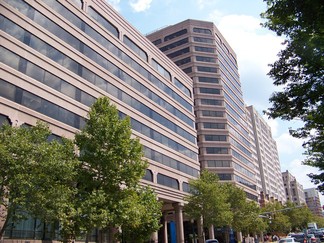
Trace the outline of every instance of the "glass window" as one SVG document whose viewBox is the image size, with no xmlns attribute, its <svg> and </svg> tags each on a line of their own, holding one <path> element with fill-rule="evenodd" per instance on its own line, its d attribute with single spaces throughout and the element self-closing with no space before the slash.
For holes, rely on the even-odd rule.
<svg viewBox="0 0 324 243">
<path fill-rule="evenodd" d="M 203 72 L 217 73 L 217 68 L 211 67 L 198 66 L 197 69 L 198 71 Z"/>
<path fill-rule="evenodd" d="M 219 83 L 219 79 L 218 78 L 206 77 L 198 77 L 198 81 L 200 82 L 207 83 Z"/>
<path fill-rule="evenodd" d="M 24 29 L 15 24 L 11 21 L 5 18 L 4 16 L 0 15 L 0 29 L 22 42 L 24 41 L 24 37 L 25 33 Z M 10 1 L 8 2 L 16 3 L 16 1 Z"/>
<path fill-rule="evenodd" d="M 89 7 L 88 10 L 88 14 L 111 33 L 118 38 L 119 36 L 119 32 L 117 28 L 113 25 L 106 19 L 102 16 L 95 10 L 91 7 Z"/>
<path fill-rule="evenodd" d="M 201 87 L 200 89 L 199 87 L 200 93 L 209 94 L 220 94 L 220 89 L 213 88 L 209 88 Z"/>
<path fill-rule="evenodd" d="M 193 47 L 195 48 L 195 52 L 196 51 L 202 52 L 215 53 L 215 48 L 206 47 L 198 46 Z"/>
<path fill-rule="evenodd" d="M 158 174 L 157 177 L 157 183 L 163 185 L 176 189 L 180 190 L 179 189 L 179 184 L 177 180 L 168 176 L 162 174 Z"/>
<path fill-rule="evenodd" d="M 1 79 L 0 80 L 0 85 L 1 87 L 0 92 L 0 96 L 8 99 L 13 101 L 15 100 L 15 96 L 16 88 L 15 86 Z"/>
<path fill-rule="evenodd" d="M 163 42 L 162 41 L 161 39 L 157 39 L 157 40 L 151 42 L 155 45 L 157 45 Z"/>
<path fill-rule="evenodd" d="M 66 95 L 76 100 L 76 87 L 62 80 L 61 87 L 61 92 Z"/>
<path fill-rule="evenodd" d="M 10 119 L 6 116 L 1 114 L 0 115 L 0 127 L 5 124 L 7 124 L 11 125 Z"/>
<path fill-rule="evenodd" d="M 209 154 L 228 154 L 228 148 L 220 147 L 206 147 L 206 153 Z"/>
<path fill-rule="evenodd" d="M 143 59 L 143 60 L 147 61 L 147 55 L 145 51 L 136 44 L 129 38 L 125 35 L 124 34 L 123 40 L 125 44 L 129 47 Z"/>
<path fill-rule="evenodd" d="M 194 41 L 197 42 L 207 43 L 212 44 L 213 43 L 213 39 L 200 37 L 194 37 Z"/>
<path fill-rule="evenodd" d="M 216 58 L 203 56 L 196 56 L 196 61 L 206 62 L 215 63 L 216 63 Z"/>
<path fill-rule="evenodd" d="M 153 182 L 153 174 L 150 170 L 146 169 L 146 172 L 143 178 L 145 180 Z"/>
<path fill-rule="evenodd" d="M 191 57 L 186 57 L 186 58 L 178 60 L 179 61 L 175 61 L 175 64 L 178 66 L 184 65 L 184 64 L 192 62 L 191 61 Z"/>
<path fill-rule="evenodd" d="M 4 63 L 9 66 L 17 70 L 19 69 L 19 65 L 20 57 L 12 52 L 1 46 L 0 47 L 0 62 Z"/>
<path fill-rule="evenodd" d="M 183 30 L 178 31 L 169 35 L 164 37 L 164 41 L 167 41 L 177 37 L 183 35 L 187 33 L 187 29 L 183 29 Z"/>
<path fill-rule="evenodd" d="M 42 105 L 41 102 L 42 102 L 40 97 L 37 96 L 26 91 L 23 91 L 22 100 L 21 104 L 33 110 L 41 112 Z"/>
<path fill-rule="evenodd" d="M 189 52 L 189 47 L 185 48 L 184 48 L 180 50 L 174 52 L 167 55 L 169 58 L 173 58 Z"/>
<path fill-rule="evenodd" d="M 58 91 L 61 91 L 61 79 L 54 75 L 48 72 L 46 72 L 45 75 L 44 80 L 44 84 L 45 84 L 54 89 Z"/>
<path fill-rule="evenodd" d="M 39 81 L 42 82 L 44 81 L 44 77 L 45 73 L 44 69 L 41 68 L 30 62 L 27 62 L 26 73 L 29 77 L 34 78 L 34 79 Z"/>
<path fill-rule="evenodd" d="M 212 35 L 212 34 L 211 30 L 203 28 L 194 27 L 193 30 L 193 32 L 198 33 L 206 34 L 211 35 Z"/>
<path fill-rule="evenodd" d="M 172 49 L 178 46 L 188 43 L 189 39 L 187 38 L 183 38 L 185 39 L 182 39 L 178 41 L 172 43 L 168 45 L 164 46 L 160 48 L 159 49 L 163 52 L 167 51 L 168 50 Z"/>
</svg>

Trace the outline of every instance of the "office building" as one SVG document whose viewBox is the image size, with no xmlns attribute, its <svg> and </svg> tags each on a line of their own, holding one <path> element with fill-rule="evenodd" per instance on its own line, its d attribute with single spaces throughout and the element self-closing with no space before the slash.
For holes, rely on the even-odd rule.
<svg viewBox="0 0 324 243">
<path fill-rule="evenodd" d="M 14 126 L 35 125 L 38 119 L 49 124 L 54 136 L 62 136 L 70 138 L 84 126 L 88 109 L 98 96 L 108 96 L 117 107 L 121 115 L 130 117 L 134 137 L 139 137 L 150 165 L 142 182 L 155 189 L 159 200 L 163 201 L 163 211 L 167 217 L 159 234 L 159 238 L 167 238 L 167 225 L 173 230 L 177 232 L 178 242 L 183 242 L 183 221 L 187 220 L 182 213 L 183 197 L 189 193 L 188 180 L 198 177 L 200 169 L 198 158 L 192 88 L 192 81 L 185 73 L 126 21 L 104 1 L 86 0 L 57 1 L 51 0 L 34 1 L 30 0 L 1 0 L 0 8 L 0 119 L 6 120 Z M 35 236 L 42 235 L 43 225 L 30 222 L 16 226 L 14 231 L 6 232 L 6 237 L 27 239 Z M 224 148 L 220 149 L 227 152 L 230 141 L 224 141 Z M 224 164 L 228 163 L 228 155 L 224 154 Z M 224 173 L 224 177 L 229 176 L 231 168 L 227 168 L 229 172 Z M 156 242 L 157 232 L 153 237 Z M 224 135 L 218 138 L 223 140 Z"/>
<path fill-rule="evenodd" d="M 323 217 L 323 212 L 321 204 L 318 190 L 315 189 L 317 188 L 307 188 L 309 189 L 304 189 L 305 199 L 307 205 L 314 215 L 321 217 Z"/>
<path fill-rule="evenodd" d="M 260 178 L 258 185 L 258 191 L 260 194 L 261 205 L 264 205 L 264 203 L 277 201 L 281 203 L 285 203 L 286 199 L 282 177 L 280 164 L 276 142 L 272 136 L 271 128 L 253 106 L 248 106 L 247 109 L 249 112 L 250 119 L 252 123 L 254 138 L 254 143 L 256 154 Z"/>
<path fill-rule="evenodd" d="M 258 195 L 256 189 L 256 175 L 255 166 L 252 156 L 252 148 L 247 118 L 238 71 L 236 54 L 216 27 L 212 22 L 208 22 L 189 19 L 171 26 L 161 29 L 146 36 L 191 78 L 194 86 L 194 97 L 195 105 L 196 125 L 198 136 L 199 158 L 202 169 L 207 169 L 217 174 L 221 181 L 232 182 L 244 189 L 248 198 L 258 202 Z"/>
<path fill-rule="evenodd" d="M 291 174 L 287 169 L 285 172 L 282 172 L 282 177 L 284 185 L 286 197 L 286 200 L 292 202 L 296 205 L 302 205 L 306 203 L 305 198 L 303 186 L 297 181 L 296 177 Z"/>
</svg>

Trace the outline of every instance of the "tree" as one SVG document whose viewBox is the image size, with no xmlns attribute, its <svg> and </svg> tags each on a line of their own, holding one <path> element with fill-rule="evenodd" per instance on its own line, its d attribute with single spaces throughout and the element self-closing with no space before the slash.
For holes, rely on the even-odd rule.
<svg viewBox="0 0 324 243">
<path fill-rule="evenodd" d="M 259 232 L 263 232 L 266 226 L 263 222 L 259 217 L 260 212 L 260 208 L 255 202 L 247 200 L 245 192 L 240 188 L 230 183 L 224 183 L 222 185 L 227 195 L 227 201 L 230 205 L 231 210 L 233 214 L 233 220 L 230 226 L 236 231 L 246 233 L 244 234 Z"/>
<path fill-rule="evenodd" d="M 274 85 L 283 87 L 283 90 L 273 93 L 270 99 L 272 107 L 268 109 L 266 113 L 272 118 L 280 118 L 287 120 L 299 119 L 303 122 L 303 126 L 295 130 L 291 130 L 291 135 L 298 138 L 303 138 L 307 140 L 303 145 L 306 157 L 304 164 L 319 168 L 322 172 L 324 168 L 324 81 L 324 2 L 321 0 L 264 0 L 267 4 L 268 8 L 261 16 L 268 21 L 263 25 L 281 36 L 285 36 L 285 49 L 278 54 L 279 58 L 271 67 L 269 74 L 274 80 Z M 320 191 L 324 192 L 324 172 L 317 174 L 309 174 L 309 176 L 318 187 Z"/>
<path fill-rule="evenodd" d="M 39 122 L 35 127 L 12 127 L 8 125 L 3 125 L 0 129 L 0 204 L 4 209 L 4 213 L 2 215 L 4 224 L 0 231 L 0 239 L 8 223 L 9 219 L 16 222 L 28 215 L 40 219 L 44 222 L 52 222 L 64 218 L 65 212 L 69 210 L 75 192 L 72 186 L 76 176 L 75 169 L 78 164 L 74 151 L 74 146 L 72 141 L 63 138 L 61 142 L 54 140 L 48 142 L 48 137 L 51 133 L 47 125 Z"/>
<path fill-rule="evenodd" d="M 191 195 L 187 196 L 185 199 L 188 203 L 185 205 L 184 210 L 189 217 L 193 219 L 198 220 L 202 218 L 204 227 L 209 228 L 212 224 L 216 227 L 222 227 L 227 225 L 231 225 L 233 217 L 233 213 L 231 212 L 230 205 L 227 201 L 228 197 L 223 188 L 219 182 L 217 175 L 206 170 L 201 172 L 201 173 L 199 178 L 194 180 L 189 181 Z"/>
<path fill-rule="evenodd" d="M 300 231 L 306 228 L 307 228 L 307 223 L 312 222 L 314 217 L 312 213 L 306 205 L 302 207 L 296 207 L 296 205 L 292 202 L 288 201 L 285 206 L 284 209 L 286 208 L 288 210 L 283 211 L 284 214 L 289 217 L 289 220 L 291 224 L 291 230 L 295 232 Z"/>
<path fill-rule="evenodd" d="M 262 208 L 262 212 L 261 214 L 268 217 L 264 220 L 268 223 L 267 231 L 270 233 L 276 234 L 280 233 L 287 234 L 291 229 L 291 223 L 289 217 L 283 213 L 283 207 L 279 202 L 275 202 L 273 203 L 268 203 Z"/>
<path fill-rule="evenodd" d="M 127 116 L 124 120 L 119 119 L 117 107 L 111 104 L 108 98 L 102 97 L 97 100 L 90 109 L 85 127 L 75 137 L 75 142 L 81 152 L 79 158 L 81 165 L 78 172 L 79 176 L 77 185 L 78 191 L 75 210 L 79 213 L 77 215 L 73 215 L 65 221 L 65 234 L 70 237 L 74 237 L 83 231 L 88 233 L 95 228 L 103 229 L 112 228 L 119 228 L 124 229 L 125 236 L 130 235 L 125 228 L 132 229 L 136 229 L 136 237 L 141 239 L 148 238 L 152 232 L 158 230 L 161 213 L 161 204 L 159 203 L 155 194 L 150 188 L 139 185 L 140 179 L 144 176 L 148 163 L 143 158 L 142 146 L 137 138 L 132 138 L 131 133 L 130 119 Z"/>
</svg>

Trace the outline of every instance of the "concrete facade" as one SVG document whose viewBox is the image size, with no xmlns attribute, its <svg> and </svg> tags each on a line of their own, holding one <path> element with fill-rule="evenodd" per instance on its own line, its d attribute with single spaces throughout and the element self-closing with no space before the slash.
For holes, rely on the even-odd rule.
<svg viewBox="0 0 324 243">
<path fill-rule="evenodd" d="M 256 175 L 255 166 L 252 156 L 252 148 L 247 118 L 238 71 L 238 67 L 235 53 L 217 28 L 212 22 L 208 22 L 189 19 L 171 26 L 161 29 L 146 36 L 162 51 L 172 60 L 186 73 L 191 77 L 194 88 L 194 92 L 196 123 L 198 135 L 199 159 L 202 169 L 207 169 L 217 174 L 221 181 L 232 182 L 244 189 L 249 199 L 258 201 L 258 195 L 256 185 Z"/>
<path fill-rule="evenodd" d="M 183 221 L 189 220 L 183 216 L 184 195 L 188 195 L 188 180 L 198 177 L 200 170 L 193 104 L 192 81 L 187 75 L 155 47 L 148 39 L 143 36 L 127 22 L 112 8 L 103 1 L 88 0 L 82 1 L 56 1 L 50 0 L 38 1 L 2 0 L 0 4 L 0 114 L 1 119 L 9 121 L 13 126 L 28 125 L 35 125 L 37 120 L 47 122 L 54 136 L 72 138 L 84 125 L 89 106 L 100 96 L 108 96 L 122 114 L 131 117 L 133 135 L 139 138 L 144 147 L 145 156 L 149 162 L 149 167 L 142 183 L 151 186 L 156 192 L 159 200 L 163 201 L 163 210 L 166 224 L 158 234 L 154 234 L 154 241 L 167 234 L 167 224 L 174 221 L 179 243 L 184 242 Z M 17 235 L 27 229 L 16 227 Z M 166 235 L 162 242 L 167 242 Z"/>
<path fill-rule="evenodd" d="M 286 196 L 286 200 L 289 201 L 293 202 L 296 205 L 302 205 L 306 203 L 305 198 L 304 190 L 303 187 L 298 181 L 295 176 L 294 176 L 287 170 L 284 172 L 282 172 L 282 177 L 283 179 Z"/>
<path fill-rule="evenodd" d="M 320 201 L 319 192 L 314 188 L 307 188 L 309 189 L 304 189 L 305 200 L 308 207 L 311 210 L 314 215 L 321 217 L 323 217 L 323 211 L 322 206 Z"/>
</svg>

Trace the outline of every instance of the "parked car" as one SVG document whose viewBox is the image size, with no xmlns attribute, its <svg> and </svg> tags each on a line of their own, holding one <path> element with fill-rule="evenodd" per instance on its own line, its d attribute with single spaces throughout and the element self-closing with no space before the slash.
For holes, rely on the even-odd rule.
<svg viewBox="0 0 324 243">
<path fill-rule="evenodd" d="M 220 242 L 216 239 L 209 239 L 204 242 L 206 243 L 218 243 Z"/>
<path fill-rule="evenodd" d="M 280 239 L 278 243 L 299 243 L 294 239 L 296 238 L 289 237 L 288 238 L 284 238 Z"/>
<path fill-rule="evenodd" d="M 295 239 L 296 242 L 303 243 L 307 243 L 307 238 L 304 233 L 297 233 L 295 234 L 291 234 L 290 237 Z"/>
<path fill-rule="evenodd" d="M 307 237 L 308 243 L 319 243 L 320 242 L 319 238 L 316 238 L 314 234 L 307 234 Z"/>
</svg>

